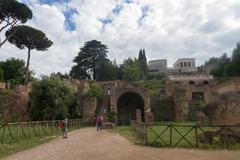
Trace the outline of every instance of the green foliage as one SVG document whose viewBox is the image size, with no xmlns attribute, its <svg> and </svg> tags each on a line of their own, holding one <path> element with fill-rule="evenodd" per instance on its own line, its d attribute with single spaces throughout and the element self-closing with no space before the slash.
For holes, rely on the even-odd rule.
<svg viewBox="0 0 240 160">
<path fill-rule="evenodd" d="M 80 53 L 79 51 L 78 56 L 75 57 L 73 61 L 76 65 L 72 67 L 71 71 L 70 72 L 70 76 L 73 78 L 80 79 L 80 80 L 89 78 L 90 76 L 91 78 L 90 73 L 92 73 L 94 81 L 95 80 L 97 80 L 98 74 L 103 74 L 100 72 L 101 64 L 107 60 L 107 54 L 108 50 L 107 46 L 96 40 L 92 40 L 92 41 L 85 42 L 84 46 L 81 48 L 80 49 Z"/>
<path fill-rule="evenodd" d="M 0 82 L 3 81 L 4 81 L 4 73 L 2 69 L 0 67 Z"/>
<path fill-rule="evenodd" d="M 218 59 L 217 66 L 218 66 L 217 69 L 213 70 L 212 73 L 215 77 L 221 77 L 228 76 L 229 72 L 229 68 L 230 64 L 231 63 L 230 58 L 228 58 L 226 54 L 224 54 Z"/>
<path fill-rule="evenodd" d="M 0 95 L 9 95 L 13 93 L 13 90 L 7 89 L 3 89 L 5 90 L 0 90 Z"/>
<path fill-rule="evenodd" d="M 85 86 L 84 91 L 84 95 L 86 96 L 97 97 L 99 99 L 102 95 L 102 90 L 100 85 L 94 82 L 90 82 Z"/>
<path fill-rule="evenodd" d="M 54 42 L 50 41 L 42 31 L 35 29 L 29 26 L 21 25 L 22 26 L 17 26 L 12 28 L 7 31 L 5 35 L 7 37 L 13 34 L 14 35 L 9 38 L 8 37 L 8 41 L 16 46 L 20 49 L 28 48 L 28 55 L 25 73 L 25 79 L 24 81 L 26 85 L 28 82 L 29 73 L 30 57 L 31 56 L 30 53 L 31 50 L 35 49 L 39 51 L 44 51 L 48 49 L 53 43 Z"/>
<path fill-rule="evenodd" d="M 29 50 L 35 49 L 39 51 L 44 51 L 48 49 L 53 43 L 54 42 L 50 41 L 42 31 L 36 29 L 29 26 L 23 25 L 19 26 L 17 26 L 10 29 L 6 32 L 6 36 L 7 36 L 15 32 L 15 33 L 12 37 L 8 39 L 8 41 L 16 46 L 20 49 L 24 49 L 25 47 Z"/>
<path fill-rule="evenodd" d="M 51 77 L 44 76 L 41 80 L 33 82 L 31 98 L 32 106 L 32 115 L 34 120 L 46 120 L 61 119 L 69 115 L 68 107 L 73 103 L 73 94 L 71 89 L 69 85 L 59 77 L 57 76 L 49 76 Z"/>
<path fill-rule="evenodd" d="M 5 29 L 9 27 L 13 28 L 15 26 L 19 23 L 18 22 L 22 23 L 26 23 L 26 21 L 32 18 L 32 12 L 26 5 L 15 0 L 1 0 L 0 3 L 0 25 L 2 25 L 2 27 L 0 29 L 0 33 Z M 0 46 L 2 46 L 7 40 L 9 38 L 15 34 L 14 33 L 6 35 L 6 39 L 1 42 L 0 41 Z M 3 22 L 3 26 L 2 24 Z"/>
<path fill-rule="evenodd" d="M 147 88 L 148 89 L 151 96 L 153 96 L 159 94 L 159 91 L 163 89 L 164 89 L 164 80 L 143 80 L 145 81 L 140 81 L 136 83 L 138 86 Z"/>
<path fill-rule="evenodd" d="M 60 72 L 56 72 L 58 73 L 53 73 L 50 75 L 54 76 L 58 76 L 62 79 L 60 80 L 64 80 L 65 78 L 65 80 L 70 79 L 69 75 L 67 73 L 63 74 Z"/>
<path fill-rule="evenodd" d="M 145 76 L 146 75 L 148 71 L 147 58 L 146 60 L 145 50 L 143 49 L 144 50 L 141 49 L 139 53 L 138 60 L 140 64 L 141 69 Z"/>
<path fill-rule="evenodd" d="M 158 72 L 154 73 L 148 73 L 145 77 L 146 80 L 162 80 L 166 77 L 166 73 L 162 72 Z"/>
<path fill-rule="evenodd" d="M 1 9 L 0 16 L 0 20 L 2 20 L 6 22 L 10 22 L 10 18 L 11 20 L 20 21 L 21 23 L 25 23 L 27 20 L 32 18 L 32 12 L 26 5 L 15 0 L 1 0 L 0 3 L 0 11 Z"/>
<path fill-rule="evenodd" d="M 121 67 L 122 67 L 123 76 L 122 74 L 123 80 L 130 82 L 133 82 L 140 81 L 142 78 L 144 74 L 141 68 L 141 66 L 138 60 L 137 59 L 133 59 L 129 58 L 125 60 L 124 61 Z"/>
<path fill-rule="evenodd" d="M 231 69 L 231 76 L 240 76 L 240 44 L 238 43 L 236 47 L 233 51 L 233 53 L 231 59 L 231 64 L 229 68 L 230 71 Z"/>
<path fill-rule="evenodd" d="M 12 59 L 8 59 L 5 61 L 1 61 L 0 63 L 0 67 L 3 71 L 3 76 L 5 81 L 9 81 L 13 84 L 18 85 L 16 84 L 21 84 L 23 82 L 24 76 L 25 63 L 24 61 L 19 59 L 11 58 Z"/>
<path fill-rule="evenodd" d="M 222 55 L 222 56 L 218 58 L 214 57 L 210 58 L 205 64 L 207 65 L 209 64 L 213 64 L 217 66 L 217 68 L 213 70 L 212 71 L 211 73 L 216 77 L 225 77 L 240 76 L 240 45 L 239 43 L 235 46 L 237 47 L 233 50 L 231 58 L 228 57 L 226 53 Z"/>
<path fill-rule="evenodd" d="M 108 121 L 114 123 L 115 123 L 116 118 L 117 114 L 115 111 L 110 111 L 108 114 Z"/>
<path fill-rule="evenodd" d="M 120 70 L 117 64 L 112 62 L 111 61 L 107 59 L 108 60 L 104 60 L 99 63 L 97 78 L 98 81 L 110 81 L 118 79 L 120 79 L 121 75 L 120 74 Z"/>
</svg>

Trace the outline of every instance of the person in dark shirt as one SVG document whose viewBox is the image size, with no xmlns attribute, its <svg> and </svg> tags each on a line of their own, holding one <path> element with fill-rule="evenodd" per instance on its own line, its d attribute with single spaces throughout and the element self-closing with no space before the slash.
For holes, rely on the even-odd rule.
<svg viewBox="0 0 240 160">
<path fill-rule="evenodd" d="M 97 131 L 101 131 L 103 122 L 103 117 L 100 113 L 100 116 L 99 114 L 96 120 L 97 130 Z"/>
</svg>

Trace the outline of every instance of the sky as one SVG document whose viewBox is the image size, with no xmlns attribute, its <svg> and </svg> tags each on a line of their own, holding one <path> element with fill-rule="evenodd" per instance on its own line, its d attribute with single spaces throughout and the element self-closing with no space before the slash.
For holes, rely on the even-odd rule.
<svg viewBox="0 0 240 160">
<path fill-rule="evenodd" d="M 145 49 L 148 60 L 161 59 L 167 59 L 169 68 L 179 58 L 196 58 L 197 65 L 203 64 L 205 60 L 213 56 L 219 56 L 225 52 L 230 55 L 237 42 L 240 42 L 240 0 L 18 0 L 29 6 L 33 12 L 33 19 L 25 23 L 43 31 L 54 44 L 46 51 L 32 51 L 30 68 L 38 75 L 47 74 L 54 72 L 68 73 L 73 65 L 72 59 L 79 53 L 79 48 L 83 46 L 84 42 L 96 39 L 109 47 L 108 59 L 116 60 L 119 64 L 125 59 L 129 57 L 137 57 L 140 49 Z M 20 50 L 11 44 L 7 43 L 0 49 L 0 61 L 13 57 L 26 60 L 27 56 L 27 50 Z"/>
</svg>

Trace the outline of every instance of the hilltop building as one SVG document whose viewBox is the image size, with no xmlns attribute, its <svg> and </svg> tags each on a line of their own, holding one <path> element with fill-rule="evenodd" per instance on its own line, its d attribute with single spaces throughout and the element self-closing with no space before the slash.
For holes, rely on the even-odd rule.
<svg viewBox="0 0 240 160">
<path fill-rule="evenodd" d="M 165 72 L 167 68 L 167 60 L 165 59 L 159 59 L 157 60 L 153 60 L 149 61 L 148 68 L 149 72 Z"/>
<path fill-rule="evenodd" d="M 177 60 L 174 64 L 175 65 L 173 65 L 175 69 L 177 69 L 181 72 L 195 72 L 197 71 L 195 59 L 193 58 L 181 58 Z"/>
</svg>

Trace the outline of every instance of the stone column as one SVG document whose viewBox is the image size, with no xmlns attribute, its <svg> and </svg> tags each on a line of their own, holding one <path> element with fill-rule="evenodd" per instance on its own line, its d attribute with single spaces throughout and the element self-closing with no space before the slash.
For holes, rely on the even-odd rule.
<svg viewBox="0 0 240 160">
<path fill-rule="evenodd" d="M 136 121 L 138 122 L 142 122 L 142 110 L 140 109 L 136 109 Z"/>
</svg>

